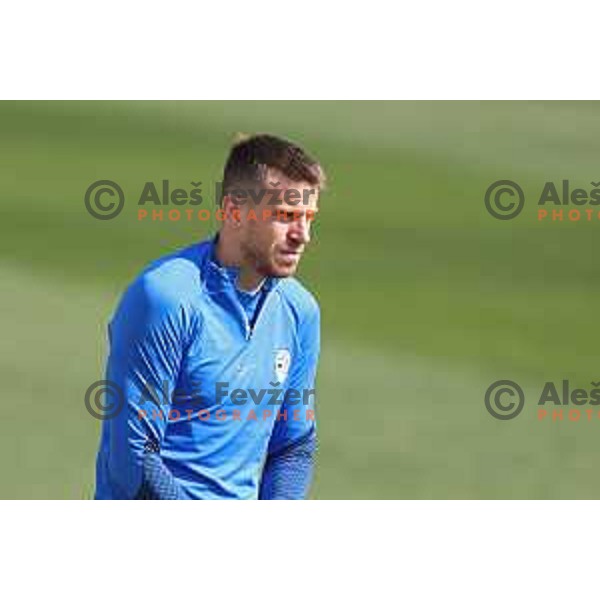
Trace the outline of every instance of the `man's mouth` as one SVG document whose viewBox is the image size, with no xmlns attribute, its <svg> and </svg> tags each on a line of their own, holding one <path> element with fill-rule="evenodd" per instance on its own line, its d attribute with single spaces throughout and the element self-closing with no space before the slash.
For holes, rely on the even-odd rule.
<svg viewBox="0 0 600 600">
<path fill-rule="evenodd" d="M 302 253 L 303 252 L 299 250 L 295 250 L 283 249 L 279 251 L 286 256 L 293 256 L 291 257 L 297 256 L 299 257 Z"/>
</svg>

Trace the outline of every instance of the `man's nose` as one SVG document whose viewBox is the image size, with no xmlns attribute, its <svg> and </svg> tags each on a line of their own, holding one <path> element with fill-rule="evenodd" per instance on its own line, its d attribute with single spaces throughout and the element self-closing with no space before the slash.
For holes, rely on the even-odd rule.
<svg viewBox="0 0 600 600">
<path fill-rule="evenodd" d="M 310 240 L 310 224 L 304 215 L 302 218 L 294 220 L 291 225 L 289 230 L 289 234 L 296 243 L 307 244 Z"/>
</svg>

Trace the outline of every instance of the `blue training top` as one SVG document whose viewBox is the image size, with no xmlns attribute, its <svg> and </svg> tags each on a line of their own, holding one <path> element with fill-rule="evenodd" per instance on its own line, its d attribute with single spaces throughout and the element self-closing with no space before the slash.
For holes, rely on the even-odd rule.
<svg viewBox="0 0 600 600">
<path fill-rule="evenodd" d="M 170 491 L 145 497 L 172 497 L 196 499 L 304 497 L 310 476 L 296 471 L 296 486 L 285 490 L 283 471 L 266 473 L 271 457 L 285 457 L 287 452 L 315 438 L 315 378 L 319 352 L 319 307 L 313 296 L 294 278 L 267 278 L 256 295 L 245 295 L 236 288 L 237 269 L 220 267 L 214 255 L 217 237 L 186 248 L 151 264 L 127 289 L 109 326 L 110 349 L 106 377 L 120 391 L 123 408 L 115 417 L 104 421 L 97 461 L 96 499 L 128 499 L 142 496 L 151 471 Z M 279 461 L 284 470 L 306 463 L 289 458 Z M 315 445 L 303 446 L 303 455 L 311 460 Z M 164 474 L 173 480 L 165 484 Z"/>
</svg>

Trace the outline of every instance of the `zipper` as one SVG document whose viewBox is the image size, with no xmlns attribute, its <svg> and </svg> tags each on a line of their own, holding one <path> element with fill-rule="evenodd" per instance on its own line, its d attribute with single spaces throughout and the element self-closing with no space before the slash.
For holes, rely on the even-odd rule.
<svg viewBox="0 0 600 600">
<path fill-rule="evenodd" d="M 271 299 L 274 292 L 273 287 L 266 292 L 266 296 L 263 300 L 258 307 L 258 314 L 256 318 L 254 323 L 254 327 L 250 328 L 247 317 L 244 310 L 244 316 L 246 317 L 246 321 L 248 330 L 248 334 L 247 341 L 250 340 L 254 332 L 257 328 L 261 320 L 268 303 Z"/>
<path fill-rule="evenodd" d="M 261 321 L 264 312 L 269 302 L 274 291 L 274 287 L 271 282 L 265 282 L 265 285 L 271 285 L 270 289 L 266 293 L 266 295 L 258 307 L 258 314 L 252 328 L 245 310 L 237 296 L 236 284 L 225 274 L 220 272 L 219 276 L 227 281 L 228 289 L 221 288 L 220 293 L 224 295 L 227 300 L 234 308 L 243 323 L 244 337 L 246 342 L 250 341 L 254 331 L 258 326 Z M 216 269 L 221 269 L 215 265 Z"/>
<path fill-rule="evenodd" d="M 244 328 L 244 336 L 246 342 L 250 340 L 252 332 L 248 318 L 246 312 L 241 304 L 238 299 L 235 289 L 233 289 L 233 297 L 227 294 L 228 299 L 232 305 L 234 305 L 235 309 L 242 321 Z"/>
</svg>

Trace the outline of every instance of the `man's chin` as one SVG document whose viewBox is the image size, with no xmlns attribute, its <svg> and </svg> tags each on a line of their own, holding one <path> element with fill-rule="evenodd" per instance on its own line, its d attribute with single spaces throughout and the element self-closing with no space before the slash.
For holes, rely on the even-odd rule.
<svg viewBox="0 0 600 600">
<path fill-rule="evenodd" d="M 284 278 L 289 277 L 294 275 L 297 269 L 298 264 L 273 264 L 266 270 L 265 274 L 268 276 L 278 278 Z"/>
<path fill-rule="evenodd" d="M 296 273 L 297 267 L 292 267 L 288 268 L 280 268 L 275 271 L 274 272 L 272 276 L 278 278 L 284 278 L 293 276 Z"/>
</svg>

